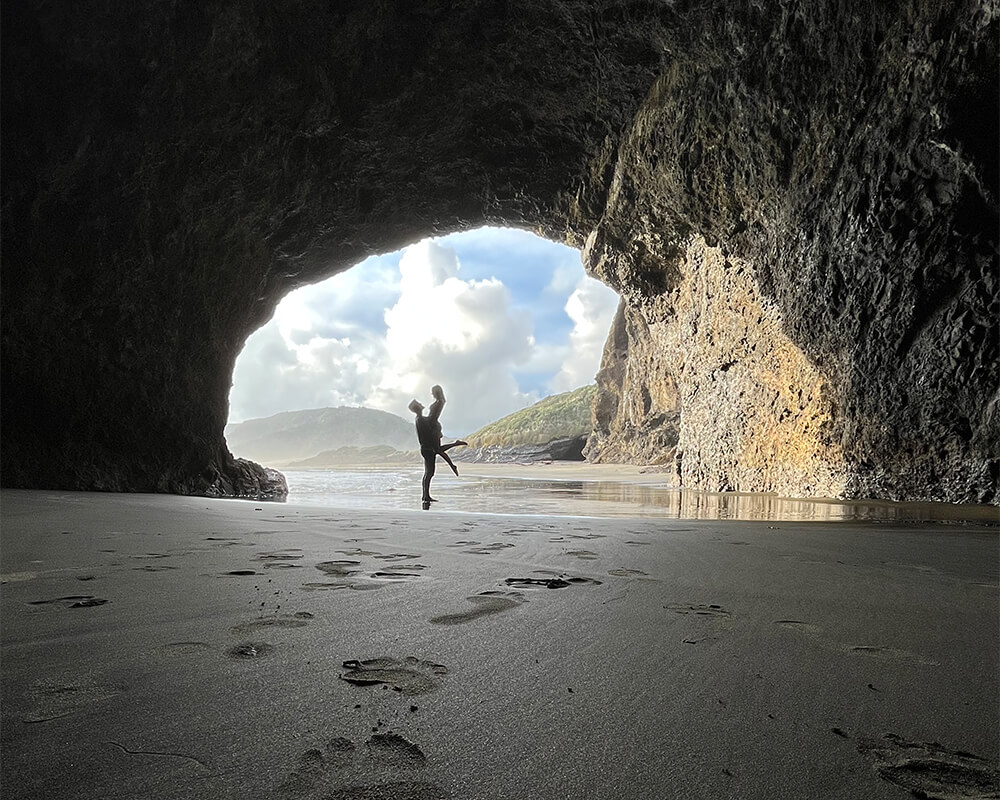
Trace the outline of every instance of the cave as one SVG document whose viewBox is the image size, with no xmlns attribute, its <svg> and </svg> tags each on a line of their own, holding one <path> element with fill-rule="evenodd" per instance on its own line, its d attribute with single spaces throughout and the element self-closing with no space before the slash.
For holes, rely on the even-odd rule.
<svg viewBox="0 0 1000 800">
<path fill-rule="evenodd" d="M 582 249 L 586 269 L 623 297 L 604 354 L 587 457 L 596 461 L 665 464 L 685 488 L 996 504 L 1000 463 L 997 91 L 998 18 L 986 0 L 913 0 L 903 4 L 660 2 L 634 0 L 440 3 L 221 0 L 208 5 L 23 2 L 2 8 L 2 484 L 11 487 L 267 497 L 278 479 L 263 466 L 232 458 L 223 439 L 232 369 L 244 342 L 289 291 L 420 239 L 487 225 L 519 227 Z"/>
</svg>

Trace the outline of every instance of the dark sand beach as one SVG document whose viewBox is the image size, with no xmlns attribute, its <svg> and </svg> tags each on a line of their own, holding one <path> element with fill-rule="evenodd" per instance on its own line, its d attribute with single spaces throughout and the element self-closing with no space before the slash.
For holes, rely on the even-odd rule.
<svg viewBox="0 0 1000 800">
<path fill-rule="evenodd" d="M 0 497 L 0 621 L 2 634 L 2 785 L 4 798 L 344 798 L 511 798 L 813 798 L 998 797 L 998 528 L 973 524 L 683 520 L 348 510 L 170 496 L 4 491 Z"/>
</svg>

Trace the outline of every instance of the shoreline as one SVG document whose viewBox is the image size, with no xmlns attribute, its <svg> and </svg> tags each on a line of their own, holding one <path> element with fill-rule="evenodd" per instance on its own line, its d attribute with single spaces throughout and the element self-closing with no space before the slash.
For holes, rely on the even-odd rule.
<svg viewBox="0 0 1000 800">
<path fill-rule="evenodd" d="M 709 521 L 373 511 L 185 497 L 2 490 L 0 494 L 3 790 L 22 798 L 288 798 L 505 800 L 509 798 L 715 798 L 895 800 L 914 788 L 929 794 L 975 784 L 983 797 L 996 790 L 1000 725 L 993 702 L 1000 690 L 997 537 L 994 529 L 929 525 Z M 898 766 L 920 757 L 919 774 Z"/>
<path fill-rule="evenodd" d="M 693 519 L 793 520 L 842 521 L 967 523 L 1000 526 L 1000 506 L 815 497 L 786 497 L 773 493 L 711 492 L 673 487 L 655 467 L 577 462 L 501 463 L 457 462 L 461 477 L 456 480 L 446 468 L 439 468 L 433 486 L 452 496 L 441 510 L 454 508 L 471 512 L 509 513 L 508 509 L 523 506 L 528 512 L 620 518 L 630 516 Z M 405 474 L 419 478 L 421 466 L 412 464 L 363 465 L 285 471 L 289 474 Z M 369 509 L 405 508 L 405 503 L 395 497 L 391 504 L 372 486 Z M 473 494 L 475 480 L 492 483 L 492 506 Z M 290 486 L 292 502 L 310 502 L 308 495 L 298 493 Z M 546 488 L 568 488 L 567 493 L 546 492 L 542 502 L 537 494 Z M 355 508 L 366 508 L 364 498 L 348 504 Z M 333 500 L 316 502 L 320 505 L 337 505 Z M 523 488 L 536 491 L 536 495 L 522 493 Z"/>
</svg>

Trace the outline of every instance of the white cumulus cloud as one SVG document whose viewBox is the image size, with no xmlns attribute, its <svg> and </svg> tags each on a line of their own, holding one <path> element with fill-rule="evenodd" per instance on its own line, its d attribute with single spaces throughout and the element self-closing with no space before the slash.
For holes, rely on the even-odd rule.
<svg viewBox="0 0 1000 800">
<path fill-rule="evenodd" d="M 603 346 L 617 302 L 614 292 L 585 275 L 577 253 L 565 247 L 531 237 L 524 232 L 489 229 L 439 240 L 427 239 L 396 253 L 371 258 L 356 267 L 320 283 L 293 291 L 281 301 L 272 319 L 249 338 L 234 370 L 229 419 L 234 422 L 290 410 L 343 405 L 375 407 L 409 419 L 407 405 L 413 396 L 428 405 L 431 385 L 442 384 L 449 400 L 441 420 L 447 436 L 461 436 L 548 395 L 590 383 L 598 369 Z M 459 256 L 465 247 L 473 267 L 464 270 Z"/>
</svg>

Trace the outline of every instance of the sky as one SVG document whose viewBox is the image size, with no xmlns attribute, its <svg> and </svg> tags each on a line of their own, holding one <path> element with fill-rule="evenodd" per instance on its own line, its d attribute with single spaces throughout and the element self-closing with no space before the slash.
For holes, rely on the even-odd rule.
<svg viewBox="0 0 1000 800">
<path fill-rule="evenodd" d="M 284 411 L 341 406 L 363 406 L 388 411 L 409 420 L 408 402 L 414 397 L 429 406 L 431 385 L 441 384 L 448 401 L 441 419 L 446 436 L 459 437 L 547 396 L 592 383 L 618 301 L 614 291 L 584 274 L 579 251 L 520 230 L 483 227 L 474 231 L 423 240 L 397 252 L 368 258 L 360 264 L 327 280 L 293 291 L 282 299 L 270 321 L 249 337 L 235 367 L 230 398 L 230 423 L 268 416 Z"/>
</svg>

